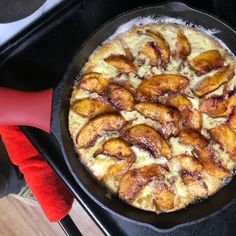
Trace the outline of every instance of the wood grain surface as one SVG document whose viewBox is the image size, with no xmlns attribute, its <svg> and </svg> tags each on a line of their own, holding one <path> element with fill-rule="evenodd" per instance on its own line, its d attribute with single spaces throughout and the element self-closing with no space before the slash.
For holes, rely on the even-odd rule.
<svg viewBox="0 0 236 236">
<path fill-rule="evenodd" d="M 32 207 L 25 204 L 11 196 L 8 196 L 0 199 L 0 236 L 22 236 L 26 235 L 35 236 L 65 236 L 65 234 L 60 227 L 58 223 L 49 223 L 43 214 L 41 209 L 38 207 Z M 103 235 L 95 224 L 89 217 L 87 214 L 77 202 L 74 202 L 74 204 L 70 214 L 73 219 L 83 235 L 90 236 L 94 235 L 99 236 Z"/>
</svg>

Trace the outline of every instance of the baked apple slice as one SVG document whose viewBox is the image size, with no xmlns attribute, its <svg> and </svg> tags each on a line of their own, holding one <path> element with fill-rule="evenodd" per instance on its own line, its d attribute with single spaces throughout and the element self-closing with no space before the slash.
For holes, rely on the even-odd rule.
<svg viewBox="0 0 236 236">
<path fill-rule="evenodd" d="M 175 107 L 180 111 L 182 111 L 186 109 L 191 110 L 192 108 L 192 104 L 190 100 L 184 96 L 180 94 L 174 94 L 176 95 L 172 95 L 168 96 L 167 100 L 167 104 Z"/>
<path fill-rule="evenodd" d="M 172 135 L 175 136 L 179 133 L 179 129 L 180 115 L 178 111 L 172 108 L 170 108 L 162 104 L 154 103 L 143 102 L 135 105 L 135 109 L 140 112 L 140 113 L 146 117 L 160 122 L 162 125 L 161 133 L 162 133 L 164 137 L 168 137 Z"/>
<path fill-rule="evenodd" d="M 208 50 L 210 51 L 206 51 L 198 55 L 192 59 L 191 59 L 189 63 L 190 65 L 198 76 L 205 74 L 214 69 L 217 69 L 222 67 L 223 65 L 223 59 L 219 51 L 217 50 Z"/>
<path fill-rule="evenodd" d="M 181 176 L 184 183 L 187 187 L 191 195 L 198 198 L 202 198 L 207 196 L 208 192 L 208 191 L 207 187 L 205 183 L 201 181 L 200 176 L 200 174 L 203 169 L 203 165 L 199 162 L 197 158 L 189 155 L 182 154 L 182 155 L 177 156 L 181 169 Z"/>
<path fill-rule="evenodd" d="M 230 158 L 234 161 L 236 161 L 236 135 L 232 129 L 228 126 L 225 124 L 221 124 L 209 130 L 210 132 L 211 137 L 217 142 L 219 143 L 224 150 L 230 154 Z"/>
<path fill-rule="evenodd" d="M 120 71 L 125 73 L 129 73 L 131 72 L 136 73 L 137 70 L 135 66 L 132 61 L 129 60 L 126 56 L 122 55 L 112 55 L 104 59 L 107 63 L 115 67 Z"/>
<path fill-rule="evenodd" d="M 99 73 L 92 72 L 82 75 L 82 78 L 78 85 L 79 87 L 83 88 L 83 89 L 91 92 L 95 92 L 99 94 L 104 94 L 106 91 L 109 84 L 109 82 L 107 78 L 101 74 Z"/>
<path fill-rule="evenodd" d="M 152 155 L 156 158 L 160 156 L 163 156 L 170 160 L 171 156 L 171 150 L 167 143 L 161 136 L 157 131 L 149 126 L 142 124 L 134 126 L 127 131 L 126 134 L 125 138 L 131 143 L 149 151 Z"/>
<path fill-rule="evenodd" d="M 169 105 L 176 107 L 181 113 L 182 118 L 183 122 L 183 126 L 186 127 L 193 129 L 199 130 L 201 128 L 202 122 L 202 117 L 201 113 L 197 110 L 192 108 L 192 104 L 190 100 L 184 96 L 180 94 L 176 95 L 172 95 L 167 98 L 166 103 Z"/>
<path fill-rule="evenodd" d="M 121 115 L 117 114 L 105 114 L 107 115 L 102 115 L 91 120 L 86 124 L 83 127 L 79 132 L 77 136 L 76 141 L 78 148 L 87 148 L 93 146 L 98 138 L 104 134 L 109 131 L 116 131 L 121 129 L 125 124 L 125 120 Z"/>
<path fill-rule="evenodd" d="M 195 109 L 190 110 L 188 109 L 184 109 L 186 110 L 182 110 L 182 112 L 183 126 L 189 128 L 197 130 L 200 130 L 202 125 L 202 113 Z"/>
<path fill-rule="evenodd" d="M 235 132 L 236 130 L 236 108 L 235 106 L 230 114 L 229 119 L 228 117 L 227 123 Z"/>
<path fill-rule="evenodd" d="M 218 117 L 226 116 L 230 114 L 233 107 L 236 106 L 236 89 L 229 91 L 225 96 L 223 95 L 218 96 L 216 95 L 211 96 L 201 101 L 200 106 L 200 110 L 208 115 L 213 118 Z"/>
<path fill-rule="evenodd" d="M 149 30 L 146 30 L 144 34 L 148 36 L 153 38 L 155 41 L 157 48 L 158 51 L 162 62 L 162 66 L 165 68 L 167 64 L 168 64 L 170 60 L 170 56 L 171 54 L 168 42 L 165 39 L 161 33 L 157 32 L 153 32 Z"/>
<path fill-rule="evenodd" d="M 161 211 L 162 212 L 167 212 L 174 208 L 175 193 L 164 183 L 159 183 L 157 186 L 155 196 L 155 200 L 154 198 L 153 202 L 157 209 L 157 212 Z"/>
<path fill-rule="evenodd" d="M 89 119 L 94 117 L 105 113 L 114 112 L 115 110 L 112 105 L 111 105 L 108 103 L 101 100 L 101 99 L 86 98 L 75 102 L 72 106 L 72 110 L 79 115 L 80 115 L 83 117 L 88 117 Z"/>
<path fill-rule="evenodd" d="M 211 117 L 213 117 L 213 118 L 225 116 L 229 114 L 228 106 L 228 102 L 227 99 L 224 98 L 224 96 L 212 96 L 205 99 L 200 102 L 200 111 L 205 113 Z"/>
<path fill-rule="evenodd" d="M 120 179 L 124 173 L 126 173 L 130 167 L 132 163 L 132 162 L 124 160 L 122 161 L 120 161 L 115 164 L 111 165 L 106 172 L 102 178 L 103 181 L 106 181 L 113 180 L 116 187 L 118 187 Z"/>
<path fill-rule="evenodd" d="M 236 88 L 234 88 L 234 89 L 228 92 L 227 95 L 228 105 L 229 109 L 229 113 L 230 113 L 233 107 L 236 106 Z"/>
<path fill-rule="evenodd" d="M 187 58 L 187 57 L 191 52 L 191 46 L 188 40 L 184 34 L 182 30 L 179 29 L 177 33 L 176 50 L 176 54 L 177 58 L 182 59 L 180 60 L 185 59 Z"/>
<path fill-rule="evenodd" d="M 140 54 L 146 55 L 145 56 L 150 59 L 150 62 L 151 66 L 157 66 L 159 59 L 159 54 L 156 47 L 155 43 L 151 41 L 147 42 L 143 47 L 142 49 L 141 47 Z"/>
<path fill-rule="evenodd" d="M 198 198 L 206 198 L 208 194 L 208 188 L 206 184 L 200 179 L 200 177 L 189 174 L 182 174 L 182 179 L 184 183 L 187 187 L 189 192 L 193 197 Z"/>
<path fill-rule="evenodd" d="M 138 101 L 151 101 L 158 100 L 158 97 L 166 93 L 170 93 L 179 92 L 187 87 L 189 83 L 189 81 L 186 77 L 179 74 L 159 74 L 161 75 L 156 75 L 151 77 L 151 78 L 144 80 L 141 82 L 137 89 L 136 97 Z"/>
<path fill-rule="evenodd" d="M 208 140 L 202 135 L 197 131 L 193 129 L 188 128 L 180 131 L 179 140 L 180 143 L 188 146 L 192 146 L 196 148 L 202 148 L 206 147 L 209 143 L 209 140 Z"/>
<path fill-rule="evenodd" d="M 111 84 L 108 86 L 107 95 L 108 101 L 118 109 L 121 110 L 125 110 L 130 111 L 134 109 L 134 99 L 132 93 L 127 89 L 120 85 L 115 84 Z"/>
<path fill-rule="evenodd" d="M 198 161 L 198 159 L 194 157 L 189 155 L 181 154 L 182 155 L 178 155 L 177 158 L 178 161 L 182 170 L 186 172 L 186 171 L 192 173 L 197 173 L 201 172 L 203 168 L 202 164 Z"/>
<path fill-rule="evenodd" d="M 139 168 L 132 169 L 128 171 L 124 174 L 120 180 L 119 188 L 118 193 L 120 198 L 126 202 L 132 202 L 135 198 L 138 192 L 145 186 L 150 182 L 155 179 L 160 180 L 164 179 L 164 174 L 166 173 L 166 169 L 161 166 L 162 165 L 160 165 L 154 164 L 150 165 Z"/>
<path fill-rule="evenodd" d="M 216 177 L 220 179 L 224 179 L 230 177 L 231 174 L 229 170 L 224 167 L 219 159 L 217 159 L 217 158 L 212 151 L 207 148 L 205 148 L 201 149 L 195 150 L 195 154 L 197 155 L 198 159 L 202 164 L 204 168 L 204 169 L 208 174 Z"/>
<path fill-rule="evenodd" d="M 194 90 L 194 93 L 198 96 L 202 96 L 215 90 L 221 86 L 223 84 L 227 82 L 233 77 L 234 73 L 234 67 L 229 64 L 223 67 L 218 71 L 214 74 L 205 78 L 198 84 Z"/>
<path fill-rule="evenodd" d="M 98 150 L 95 155 L 102 154 L 100 153 L 107 155 L 117 158 L 119 160 L 134 160 L 135 158 L 135 156 L 130 146 L 127 142 L 120 138 L 113 138 L 108 140 L 102 145 L 102 146 L 101 150 Z"/>
</svg>

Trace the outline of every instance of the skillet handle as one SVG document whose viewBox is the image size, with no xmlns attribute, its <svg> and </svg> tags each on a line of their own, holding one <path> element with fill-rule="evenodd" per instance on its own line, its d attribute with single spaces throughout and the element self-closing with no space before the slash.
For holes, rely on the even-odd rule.
<svg viewBox="0 0 236 236">
<path fill-rule="evenodd" d="M 51 113 L 52 105 L 52 99 L 53 89 L 46 90 L 37 92 L 25 92 L 6 88 L 0 87 L 0 125 L 17 125 L 30 126 L 38 128 L 50 134 Z"/>
<path fill-rule="evenodd" d="M 165 8 L 174 12 L 182 12 L 192 9 L 184 3 L 182 2 L 170 1 L 172 2 L 168 2 L 162 6 L 166 7 Z"/>
</svg>

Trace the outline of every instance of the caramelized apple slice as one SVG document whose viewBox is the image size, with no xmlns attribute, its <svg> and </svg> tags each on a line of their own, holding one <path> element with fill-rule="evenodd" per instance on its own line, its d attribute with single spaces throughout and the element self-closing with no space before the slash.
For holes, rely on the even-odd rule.
<svg viewBox="0 0 236 236">
<path fill-rule="evenodd" d="M 109 84 L 109 83 L 108 79 L 103 76 L 103 75 L 99 73 L 92 72 L 83 75 L 81 81 L 79 82 L 79 86 L 84 89 L 91 92 L 95 92 L 99 94 L 104 94 Z"/>
<path fill-rule="evenodd" d="M 178 94 L 174 95 L 168 96 L 167 100 L 167 104 L 175 107 L 180 111 L 182 111 L 186 109 L 187 109 L 191 110 L 192 108 L 192 104 L 190 100 L 184 96 L 180 94 Z"/>
<path fill-rule="evenodd" d="M 72 106 L 72 110 L 76 113 L 84 117 L 92 118 L 98 115 L 105 113 L 114 112 L 115 110 L 110 104 L 103 101 L 99 99 L 94 99 L 86 98 L 75 102 Z"/>
<path fill-rule="evenodd" d="M 182 154 L 178 156 L 177 157 L 177 158 L 182 169 L 185 171 L 193 173 L 198 173 L 202 171 L 203 167 L 199 161 L 195 157 L 188 155 Z"/>
<path fill-rule="evenodd" d="M 227 82 L 233 77 L 234 73 L 234 68 L 228 64 L 229 65 L 227 65 L 223 67 L 218 71 L 214 74 L 203 79 L 197 86 L 194 90 L 194 93 L 198 96 L 202 96 L 215 90 L 221 86 L 222 84 Z"/>
<path fill-rule="evenodd" d="M 233 107 L 236 106 L 236 89 L 229 91 L 225 96 L 221 95 L 219 96 L 214 95 L 205 99 L 201 101 L 200 106 L 200 110 L 210 116 L 215 118 L 216 117 L 220 117 L 229 115 Z"/>
<path fill-rule="evenodd" d="M 79 148 L 86 148 L 90 147 L 94 145 L 98 137 L 102 136 L 105 133 L 109 131 L 113 131 L 120 130 L 125 124 L 125 120 L 121 115 L 115 114 L 105 114 L 107 115 L 102 115 L 91 120 L 86 124 L 83 127 L 79 132 L 77 136 L 76 142 Z"/>
<path fill-rule="evenodd" d="M 120 71 L 125 73 L 129 73 L 131 72 L 136 73 L 137 70 L 135 66 L 126 56 L 120 55 L 112 55 L 104 59 L 107 63 L 115 67 Z"/>
<path fill-rule="evenodd" d="M 168 42 L 165 39 L 161 33 L 157 32 L 153 32 L 149 30 L 146 30 L 144 34 L 153 38 L 155 41 L 157 48 L 158 51 L 160 55 L 163 67 L 166 67 L 170 60 L 170 50 Z"/>
<path fill-rule="evenodd" d="M 202 116 L 201 114 L 198 110 L 194 109 L 191 110 L 185 109 L 186 110 L 182 110 L 182 114 L 183 124 L 184 126 L 192 129 L 200 130 L 202 125 Z"/>
<path fill-rule="evenodd" d="M 207 146 L 209 143 L 209 141 L 202 135 L 197 131 L 193 129 L 183 129 L 185 130 L 181 130 L 179 137 L 180 138 L 179 142 L 182 144 L 190 146 L 202 148 Z"/>
<path fill-rule="evenodd" d="M 171 156 L 171 152 L 170 148 L 164 139 L 159 135 L 157 131 L 147 125 L 141 124 L 139 125 L 134 126 L 127 131 L 126 136 L 127 140 L 133 144 L 138 146 L 149 151 L 154 157 L 163 156 L 170 160 Z"/>
<path fill-rule="evenodd" d="M 183 122 L 183 126 L 186 127 L 198 130 L 201 128 L 202 122 L 202 116 L 200 112 L 195 109 L 192 109 L 192 104 L 190 100 L 184 96 L 182 95 L 173 95 L 168 97 L 166 103 L 169 105 L 176 107 L 181 113 Z"/>
<path fill-rule="evenodd" d="M 189 192 L 193 197 L 198 198 L 206 198 L 208 194 L 208 188 L 206 184 L 203 181 L 202 182 L 198 176 L 196 176 L 189 174 L 182 174 L 182 178 L 184 183 L 187 187 Z"/>
<path fill-rule="evenodd" d="M 233 107 L 236 106 L 236 88 L 234 88 L 234 89 L 228 92 L 227 95 L 228 105 L 229 109 L 229 113 L 230 113 Z"/>
<path fill-rule="evenodd" d="M 130 167 L 132 163 L 132 162 L 127 161 L 123 160 L 125 161 L 120 161 L 117 163 L 110 166 L 103 177 L 102 178 L 103 181 L 107 181 L 111 180 L 115 181 L 116 188 L 117 187 L 118 187 L 121 176 L 126 172 L 127 172 Z"/>
<path fill-rule="evenodd" d="M 101 150 L 97 151 L 95 155 L 101 154 L 102 153 L 116 158 L 120 160 L 134 160 L 135 158 L 135 156 L 131 148 L 127 142 L 120 138 L 114 138 L 110 139 L 103 144 Z"/>
<path fill-rule="evenodd" d="M 120 85 L 114 84 L 110 84 L 108 88 L 107 95 L 109 102 L 113 104 L 117 109 L 121 110 L 125 110 L 130 111 L 134 109 L 134 100 L 133 96 L 129 90 Z"/>
<path fill-rule="evenodd" d="M 165 167 L 164 169 L 161 165 L 153 164 L 151 165 L 150 165 L 139 168 L 132 169 L 126 172 L 122 177 L 120 181 L 118 193 L 120 198 L 128 203 L 133 201 L 138 192 L 145 186 L 150 182 L 155 179 L 160 180 L 164 179 L 164 175 L 166 172 Z"/>
<path fill-rule="evenodd" d="M 225 151 L 229 153 L 232 160 L 235 161 L 236 161 L 236 135 L 230 127 L 225 124 L 221 124 L 221 125 L 215 127 L 209 130 L 210 132 L 211 137 L 217 142 L 218 142 Z"/>
<path fill-rule="evenodd" d="M 159 74 L 161 75 L 156 75 L 148 79 L 142 81 L 138 87 L 137 90 L 136 97 L 138 101 L 150 101 L 157 100 L 160 95 L 171 92 L 178 92 L 182 90 L 188 86 L 189 82 L 189 80 L 184 76 L 177 74 Z"/>
<path fill-rule="evenodd" d="M 177 33 L 176 51 L 176 54 L 177 58 L 182 59 L 186 59 L 187 57 L 191 52 L 191 46 L 188 40 L 184 34 L 182 30 L 179 29 Z"/>
<path fill-rule="evenodd" d="M 150 61 L 151 66 L 156 66 L 158 64 L 159 56 L 157 49 L 154 43 L 154 42 L 149 41 L 149 43 L 148 41 L 140 51 L 140 53 L 144 55 L 151 60 Z"/>
<path fill-rule="evenodd" d="M 206 51 L 200 54 L 195 57 L 189 62 L 191 67 L 194 69 L 195 73 L 199 76 L 205 74 L 214 69 L 217 69 L 222 67 L 223 65 L 223 59 L 219 51 L 215 50 L 208 50 L 210 51 Z"/>
<path fill-rule="evenodd" d="M 218 117 L 225 116 L 229 113 L 228 106 L 228 101 L 222 96 L 211 96 L 201 101 L 200 106 L 200 110 L 205 113 L 211 117 L 215 118 Z"/>
<path fill-rule="evenodd" d="M 117 163 L 111 166 L 110 166 L 108 170 L 103 178 L 107 179 L 109 175 L 110 176 L 119 175 L 123 174 L 127 171 L 131 164 L 131 162 L 123 161 L 121 161 Z"/>
<path fill-rule="evenodd" d="M 227 123 L 235 132 L 236 130 L 236 107 L 234 107 L 228 119 Z"/>
<path fill-rule="evenodd" d="M 161 133 L 162 133 L 164 137 L 168 137 L 172 135 L 176 136 L 179 132 L 179 129 L 180 115 L 178 111 L 161 104 L 155 103 L 148 103 L 142 102 L 144 103 L 139 103 L 135 105 L 135 109 L 140 112 L 140 113 L 146 117 L 159 121 L 162 125 Z"/>
<path fill-rule="evenodd" d="M 157 185 L 156 192 L 155 196 L 156 196 L 153 202 L 157 209 L 157 211 L 166 212 L 167 212 L 173 208 L 174 208 L 174 204 L 175 194 L 166 184 L 162 183 L 161 183 Z"/>
<path fill-rule="evenodd" d="M 198 159 L 202 164 L 207 173 L 220 179 L 224 179 L 230 177 L 230 171 L 226 169 L 213 153 L 208 149 L 206 148 L 201 149 L 195 150 L 195 153 L 198 157 Z"/>
</svg>

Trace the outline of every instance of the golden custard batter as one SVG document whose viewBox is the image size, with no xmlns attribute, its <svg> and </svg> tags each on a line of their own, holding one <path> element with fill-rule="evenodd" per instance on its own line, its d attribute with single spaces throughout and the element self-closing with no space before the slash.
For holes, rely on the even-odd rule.
<svg viewBox="0 0 236 236">
<path fill-rule="evenodd" d="M 98 47 L 89 58 L 81 72 L 80 79 L 73 89 L 69 117 L 69 130 L 80 160 L 92 175 L 112 193 L 128 204 L 141 209 L 159 213 L 176 211 L 183 208 L 199 199 L 203 199 L 215 193 L 222 185 L 222 181 L 231 178 L 235 167 L 236 155 L 236 93 L 235 58 L 229 55 L 225 49 L 217 42 L 205 34 L 190 27 L 171 24 L 162 24 L 155 23 L 142 26 L 137 26 Z"/>
</svg>

